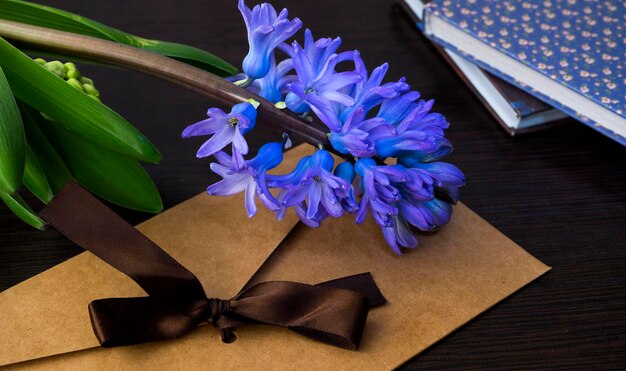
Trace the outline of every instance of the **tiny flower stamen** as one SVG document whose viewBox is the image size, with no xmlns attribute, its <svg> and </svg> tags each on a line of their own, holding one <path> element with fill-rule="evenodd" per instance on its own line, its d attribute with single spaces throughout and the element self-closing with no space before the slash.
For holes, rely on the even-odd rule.
<svg viewBox="0 0 626 371">
<path fill-rule="evenodd" d="M 239 120 L 235 117 L 232 117 L 228 119 L 228 122 L 231 127 L 235 127 L 239 124 Z"/>
</svg>

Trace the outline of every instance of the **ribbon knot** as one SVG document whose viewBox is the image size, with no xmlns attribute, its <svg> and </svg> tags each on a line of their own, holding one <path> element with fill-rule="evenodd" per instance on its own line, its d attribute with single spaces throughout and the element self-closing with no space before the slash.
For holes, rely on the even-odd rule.
<svg viewBox="0 0 626 371">
<path fill-rule="evenodd" d="M 284 281 L 261 282 L 245 288 L 231 300 L 209 299 L 197 277 L 155 244 L 74 182 L 69 182 L 41 212 L 42 217 L 73 241 L 134 280 L 147 293 L 147 297 L 101 299 L 92 301 L 88 307 L 93 329 L 102 346 L 108 347 L 171 339 L 185 335 L 201 324 L 207 321 L 219 330 L 222 341 L 231 342 L 236 338 L 232 329 L 248 323 L 261 323 L 288 328 L 308 337 L 347 349 L 356 349 L 359 344 L 370 306 L 381 304 L 386 301 L 368 272 L 314 285 Z"/>
<path fill-rule="evenodd" d="M 217 326 L 217 321 L 221 315 L 230 309 L 230 300 L 224 300 L 217 298 L 209 298 L 207 307 L 208 311 L 208 316 L 207 316 L 209 320 L 212 325 Z"/>
<path fill-rule="evenodd" d="M 211 325 L 217 329 L 220 335 L 221 340 L 225 343 L 231 343 L 236 340 L 236 336 L 232 329 L 226 328 L 221 328 L 218 322 L 222 315 L 223 314 L 230 310 L 230 300 L 224 300 L 217 298 L 209 298 L 208 300 L 207 311 L 208 315 L 206 317 Z"/>
</svg>

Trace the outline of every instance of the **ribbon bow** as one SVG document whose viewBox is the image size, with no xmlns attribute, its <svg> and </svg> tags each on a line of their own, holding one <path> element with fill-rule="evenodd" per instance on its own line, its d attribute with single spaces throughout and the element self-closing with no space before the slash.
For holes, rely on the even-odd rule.
<svg viewBox="0 0 626 371">
<path fill-rule="evenodd" d="M 147 292 L 148 297 L 98 299 L 89 304 L 89 313 L 94 331 L 102 346 L 109 347 L 172 339 L 185 335 L 206 321 L 218 329 L 223 342 L 231 342 L 236 338 L 232 330 L 247 323 L 261 323 L 288 328 L 311 338 L 344 348 L 354 350 L 358 348 L 370 306 L 382 304 L 386 301 L 369 273 L 346 277 L 314 285 L 284 281 L 262 282 L 245 288 L 231 300 L 208 298 L 197 277 L 123 219 L 74 182 L 69 182 L 41 212 L 41 216 L 70 239 L 131 278 Z"/>
</svg>

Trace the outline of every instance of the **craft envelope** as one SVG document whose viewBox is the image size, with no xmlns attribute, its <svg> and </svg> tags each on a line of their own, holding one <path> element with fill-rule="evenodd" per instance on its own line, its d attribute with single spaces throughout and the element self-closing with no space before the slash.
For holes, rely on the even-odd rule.
<svg viewBox="0 0 626 371">
<path fill-rule="evenodd" d="M 297 224 L 293 214 L 282 222 L 276 222 L 270 212 L 262 211 L 252 220 L 246 220 L 241 197 L 222 198 L 199 195 L 138 226 L 140 230 L 198 276 L 209 296 L 226 298 L 234 296 L 248 281 L 287 280 L 314 283 L 370 270 L 389 303 L 370 311 L 361 346 L 358 351 L 343 350 L 305 338 L 288 330 L 262 325 L 248 325 L 236 330 L 238 339 L 232 344 L 222 344 L 216 331 L 210 326 L 202 326 L 187 336 L 171 341 L 105 349 L 99 347 L 88 318 L 87 305 L 93 299 L 142 295 L 142 290 L 130 280 L 89 253 L 84 253 L 0 294 L 0 364 L 17 369 L 244 369 L 390 369 L 401 364 L 544 273 L 549 269 L 462 204 L 456 206 L 451 223 L 437 233 L 420 235 L 420 247 L 401 256 L 391 253 L 381 236 L 379 228 L 370 219 L 358 227 L 350 216 L 325 221 L 320 228 L 312 229 Z M 299 147 L 286 154 L 285 168 L 292 167 L 309 148 Z"/>
</svg>

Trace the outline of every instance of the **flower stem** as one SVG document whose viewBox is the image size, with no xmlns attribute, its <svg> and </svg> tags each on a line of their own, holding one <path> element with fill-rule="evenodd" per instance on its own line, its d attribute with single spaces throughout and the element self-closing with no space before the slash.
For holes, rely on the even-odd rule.
<svg viewBox="0 0 626 371">
<path fill-rule="evenodd" d="M 306 121 L 288 112 L 275 108 L 274 104 L 248 91 L 206 71 L 155 53 L 105 40 L 6 20 L 0 20 L 0 36 L 10 40 L 17 46 L 33 50 L 46 52 L 108 64 L 144 73 L 172 82 L 195 92 L 220 104 L 230 106 L 252 99 L 259 101 L 258 119 L 277 131 L 288 133 L 289 137 L 297 141 L 309 143 L 314 146 L 323 145 L 327 148 L 332 148 L 326 135 L 326 128 L 320 123 Z"/>
</svg>

